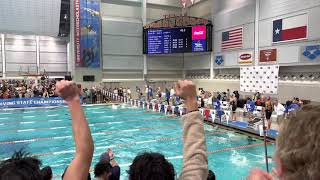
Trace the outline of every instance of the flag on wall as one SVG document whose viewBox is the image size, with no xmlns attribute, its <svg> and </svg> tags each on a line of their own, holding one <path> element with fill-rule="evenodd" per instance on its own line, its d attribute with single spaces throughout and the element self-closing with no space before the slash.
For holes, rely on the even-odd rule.
<svg viewBox="0 0 320 180">
<path fill-rule="evenodd" d="M 300 15 L 287 18 L 281 19 L 280 19 L 273 21 L 273 42 L 280 42 L 293 40 L 306 39 L 307 37 L 307 30 L 308 18 L 307 14 L 304 14 Z"/>
<path fill-rule="evenodd" d="M 222 50 L 234 49 L 238 48 L 242 48 L 243 38 L 243 28 L 241 27 L 240 27 L 224 32 L 222 32 Z"/>
</svg>

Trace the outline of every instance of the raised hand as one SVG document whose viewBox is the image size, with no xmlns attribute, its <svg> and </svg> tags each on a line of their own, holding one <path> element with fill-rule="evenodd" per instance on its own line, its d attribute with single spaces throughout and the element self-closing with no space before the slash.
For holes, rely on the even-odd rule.
<svg viewBox="0 0 320 180">
<path fill-rule="evenodd" d="M 74 82 L 70 81 L 62 80 L 56 84 L 56 93 L 62 98 L 66 101 L 69 102 L 75 100 L 80 100 L 80 91 L 76 84 Z"/>
<path fill-rule="evenodd" d="M 185 103 L 186 107 L 189 112 L 192 111 L 198 110 L 198 105 L 196 99 L 197 92 L 196 91 L 196 87 L 192 81 L 185 80 L 181 80 L 177 82 L 176 81 L 175 88 L 175 94 L 185 100 Z"/>
</svg>

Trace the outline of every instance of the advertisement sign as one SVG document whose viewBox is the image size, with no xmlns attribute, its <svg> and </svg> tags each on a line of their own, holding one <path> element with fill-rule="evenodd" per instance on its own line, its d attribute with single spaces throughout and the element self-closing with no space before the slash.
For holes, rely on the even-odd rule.
<svg viewBox="0 0 320 180">
<path fill-rule="evenodd" d="M 302 56 L 301 61 L 308 62 L 317 62 L 315 61 L 319 62 L 320 60 L 320 45 L 311 45 L 309 46 L 303 47 L 303 53 L 302 51 L 303 58 Z"/>
<path fill-rule="evenodd" d="M 83 0 L 75 0 L 75 7 L 74 11 L 75 15 L 75 43 L 76 63 L 76 67 L 80 67 L 99 68 L 100 66 L 100 46 L 101 48 L 100 41 L 101 28 L 100 17 L 100 0 L 89 0 L 91 1 Z"/>
<path fill-rule="evenodd" d="M 262 63 L 275 63 L 277 60 L 277 49 L 268 49 L 266 50 L 261 50 L 260 53 L 260 57 L 259 62 Z"/>
<path fill-rule="evenodd" d="M 205 39 L 203 40 L 193 40 L 192 43 L 192 52 L 202 52 L 206 51 L 207 47 L 206 49 L 206 41 Z"/>
<path fill-rule="evenodd" d="M 0 99 L 0 109 L 3 108 L 17 108 L 34 107 L 38 107 L 57 106 L 61 106 L 66 105 L 66 103 L 63 99 L 59 97 L 54 97 L 56 98 L 20 98 L 4 99 Z"/>
<path fill-rule="evenodd" d="M 253 60 L 253 51 L 247 51 L 243 52 L 240 52 L 238 55 L 238 60 L 239 64 L 252 64 Z"/>
<path fill-rule="evenodd" d="M 196 26 L 192 27 L 192 40 L 195 40 L 206 39 L 206 26 Z"/>
</svg>

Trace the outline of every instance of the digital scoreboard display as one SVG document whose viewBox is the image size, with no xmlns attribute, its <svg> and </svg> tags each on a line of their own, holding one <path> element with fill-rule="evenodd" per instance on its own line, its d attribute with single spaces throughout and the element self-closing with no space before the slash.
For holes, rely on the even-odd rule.
<svg viewBox="0 0 320 180">
<path fill-rule="evenodd" d="M 188 53 L 205 52 L 212 51 L 212 26 L 195 26 L 191 27 L 168 28 L 158 29 L 148 29 L 144 30 L 144 54 L 160 54 L 183 53 Z"/>
</svg>

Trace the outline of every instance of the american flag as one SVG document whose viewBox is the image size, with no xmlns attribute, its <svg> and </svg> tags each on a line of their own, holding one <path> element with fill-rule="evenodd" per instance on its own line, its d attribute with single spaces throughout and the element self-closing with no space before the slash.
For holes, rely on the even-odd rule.
<svg viewBox="0 0 320 180">
<path fill-rule="evenodd" d="M 242 48 L 242 46 L 243 40 L 242 42 L 243 34 L 243 29 L 244 28 L 240 27 L 222 33 L 222 50 L 234 49 L 238 48 Z"/>
</svg>

